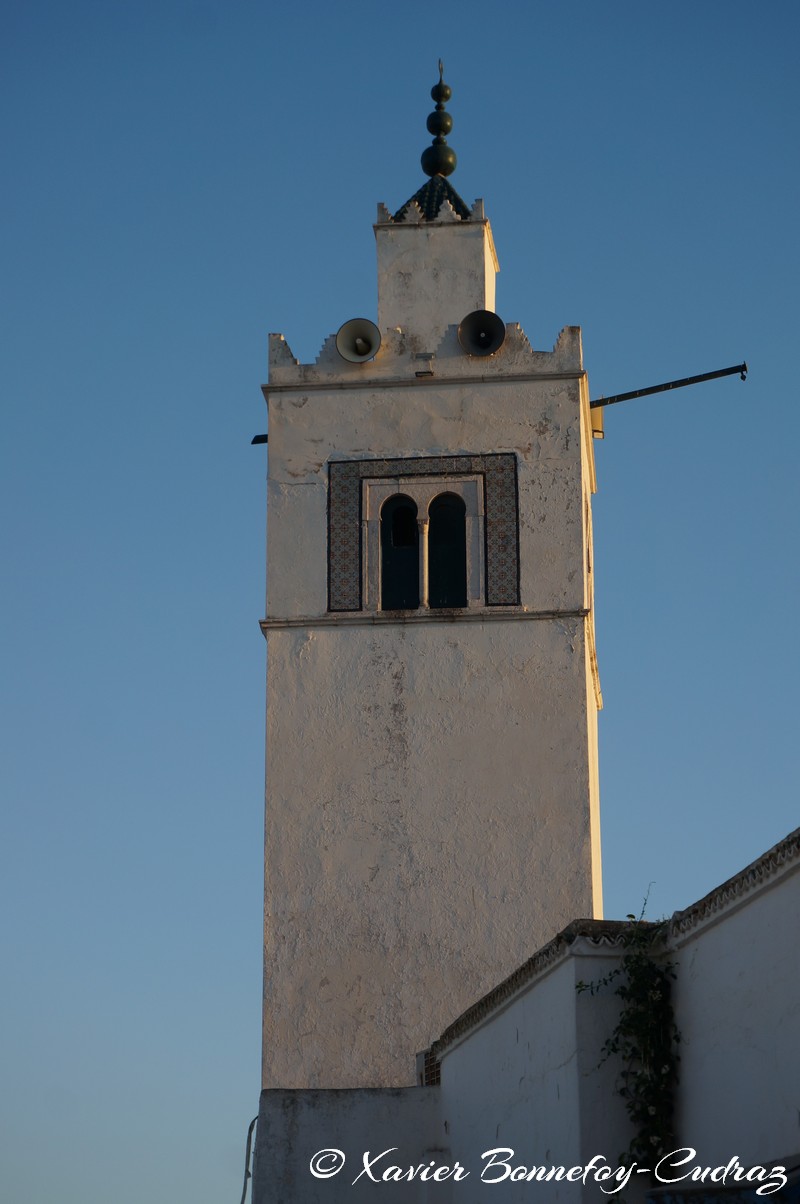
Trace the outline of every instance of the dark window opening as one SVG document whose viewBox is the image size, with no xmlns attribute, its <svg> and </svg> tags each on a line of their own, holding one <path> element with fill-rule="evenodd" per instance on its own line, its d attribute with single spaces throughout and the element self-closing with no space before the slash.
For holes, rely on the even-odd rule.
<svg viewBox="0 0 800 1204">
<path fill-rule="evenodd" d="M 380 522 L 381 568 L 381 610 L 417 609 L 420 603 L 419 586 L 419 557 L 417 507 L 410 497 L 400 494 L 389 498 L 382 507 Z"/>
<path fill-rule="evenodd" d="M 445 493 L 434 499 L 429 508 L 428 566 L 429 606 L 433 608 L 454 608 L 467 607 L 466 508 L 463 500 L 455 494 Z"/>
<path fill-rule="evenodd" d="M 400 505 L 392 510 L 392 522 L 391 541 L 394 548 L 418 547 L 418 530 L 416 518 L 416 510 L 407 505 Z"/>
</svg>

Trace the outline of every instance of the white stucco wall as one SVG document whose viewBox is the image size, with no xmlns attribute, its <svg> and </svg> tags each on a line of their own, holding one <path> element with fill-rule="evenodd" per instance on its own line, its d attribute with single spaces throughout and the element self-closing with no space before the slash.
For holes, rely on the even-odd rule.
<svg viewBox="0 0 800 1204">
<path fill-rule="evenodd" d="M 271 1088 L 393 1086 L 413 1083 L 413 1058 L 451 1019 L 575 916 L 601 914 L 595 712 L 599 703 L 589 577 L 590 499 L 595 473 L 579 329 L 565 328 L 551 352 L 533 351 L 519 326 L 510 325 L 502 348 L 490 358 L 465 355 L 455 336 L 462 309 L 489 304 L 495 261 L 487 222 L 476 222 L 378 230 L 380 312 L 391 326 L 374 361 L 355 365 L 340 358 L 329 338 L 314 365 L 297 365 L 281 337 L 272 337 L 269 386 L 268 603 L 268 673 L 264 1085 Z M 519 484 L 520 605 L 495 608 L 471 604 L 468 614 L 328 613 L 328 465 L 331 460 L 449 456 L 513 453 Z M 419 360 L 423 329 L 431 359 Z"/>
<path fill-rule="evenodd" d="M 620 962 L 622 924 L 574 923 L 448 1027 L 428 1053 L 439 1061 L 440 1086 L 400 1091 L 264 1092 L 258 1140 L 262 1178 L 279 1179 L 287 1190 L 273 1197 L 256 1193 L 254 1203 L 351 1199 L 340 1187 L 353 1182 L 339 1177 L 318 1194 L 307 1194 L 309 1150 L 337 1146 L 357 1168 L 364 1152 L 395 1148 L 390 1161 L 397 1165 L 460 1166 L 469 1175 L 442 1183 L 360 1184 L 381 1200 L 389 1189 L 409 1204 L 431 1200 L 483 1204 L 487 1200 L 591 1203 L 617 1182 L 557 1178 L 558 1168 L 591 1168 L 593 1159 L 615 1172 L 633 1134 L 618 1088 L 619 1063 L 613 1058 L 601 1063 L 603 1044 L 614 1028 L 620 1002 L 612 986 L 594 995 L 576 990 L 578 982 L 597 982 Z M 667 955 L 676 966 L 673 1002 L 681 1036 L 675 1146 L 688 1154 L 686 1166 L 662 1169 L 662 1176 L 706 1173 L 705 1187 L 722 1186 L 707 1174 L 736 1160 L 744 1167 L 763 1167 L 774 1183 L 772 1168 L 800 1166 L 798 1087 L 800 1080 L 800 985 L 793 941 L 800 919 L 800 829 L 751 866 L 671 921 Z M 488 1183 L 501 1174 L 501 1163 L 553 1177 Z M 617 1197 L 636 1204 L 650 1187 L 647 1177 L 634 1176 Z M 677 1191 L 704 1186 L 692 1180 L 674 1183 Z"/>
<path fill-rule="evenodd" d="M 576 914 L 592 912 L 584 631 L 578 620 L 452 623 L 271 631 L 268 751 L 265 1085 L 318 1086 L 396 1085 L 413 1082 L 413 1056 L 475 998 L 513 970 L 523 956 Z"/>
<path fill-rule="evenodd" d="M 467 223 L 457 222 L 426 223 L 422 225 L 383 223 L 375 227 L 377 249 L 379 291 L 378 324 L 381 329 L 401 327 L 416 352 L 435 351 L 449 324 L 457 324 L 472 311 L 485 309 L 495 311 L 495 277 L 498 267 L 488 220 L 475 220 Z"/>
<path fill-rule="evenodd" d="M 781 866 L 779 854 L 774 856 L 775 868 L 753 876 L 760 885 L 741 890 L 720 888 L 731 899 L 702 917 L 698 922 L 676 938 L 677 979 L 675 1001 L 682 1042 L 679 1132 L 683 1142 L 700 1150 L 710 1166 L 735 1154 L 748 1164 L 800 1155 L 800 958 L 796 949 L 800 925 L 800 859 L 796 854 Z"/>
<path fill-rule="evenodd" d="M 452 1155 L 476 1172 L 459 1186 L 458 1199 L 465 1204 L 482 1204 L 490 1196 L 505 1201 L 567 1201 L 596 1201 L 603 1198 L 597 1182 L 560 1179 L 510 1182 L 510 1177 L 490 1185 L 480 1177 L 499 1178 L 503 1170 L 490 1168 L 485 1152 L 494 1149 L 514 1150 L 513 1155 L 499 1154 L 496 1159 L 529 1169 L 585 1166 L 592 1155 L 602 1155 L 609 1166 L 617 1169 L 619 1151 L 627 1145 L 631 1136 L 622 1101 L 614 1092 L 616 1069 L 609 1061 L 600 1066 L 603 1044 L 613 1025 L 618 1003 L 611 991 L 592 996 L 576 991 L 578 981 L 597 981 L 618 963 L 618 950 L 604 949 L 581 937 L 507 1002 L 487 1010 L 486 1017 L 448 1047 L 441 1059 L 441 1103 Z M 641 1199 L 641 1190 L 629 1186 L 625 1199 Z"/>
<path fill-rule="evenodd" d="M 582 609 L 586 603 L 582 463 L 582 416 L 579 373 L 519 380 L 496 375 L 487 381 L 461 380 L 450 373 L 449 360 L 447 374 L 431 380 L 401 386 L 378 380 L 357 389 L 303 388 L 270 394 L 269 417 L 268 546 L 268 618 L 322 617 L 327 611 L 327 463 L 329 459 L 366 459 L 389 455 L 403 457 L 514 452 L 518 459 L 522 606 L 530 610 Z M 410 371 L 414 361 L 403 356 L 403 369 Z"/>
<path fill-rule="evenodd" d="M 592 1154 L 601 1154 L 609 1168 L 617 1170 L 617 1152 L 631 1139 L 622 1103 L 614 1094 L 615 1069 L 610 1063 L 598 1068 L 602 1044 L 615 1019 L 615 997 L 578 994 L 577 981 L 601 977 L 616 964 L 617 952 L 602 945 L 602 935 L 595 940 L 578 937 L 517 992 L 487 1008 L 486 1018 L 469 1024 L 463 1036 L 450 1039 L 441 1058 L 441 1086 L 400 1090 L 266 1091 L 262 1093 L 254 1174 L 254 1204 L 335 1202 L 354 1198 L 403 1200 L 408 1204 L 483 1204 L 488 1198 L 509 1201 L 577 1202 L 603 1199 L 596 1180 L 585 1184 L 560 1177 L 531 1182 L 499 1181 L 503 1164 L 547 1171 L 583 1166 Z M 378 1182 L 360 1174 L 367 1156 L 375 1179 L 388 1167 L 442 1169 L 440 1182 L 413 1180 Z M 344 1155 L 344 1169 L 321 1183 L 308 1169 L 316 1151 L 333 1148 Z M 625 1199 L 639 1202 L 643 1193 L 638 1184 L 628 1188 Z"/>
<path fill-rule="evenodd" d="M 685 1151 L 686 1165 L 660 1169 L 665 1180 L 674 1175 L 678 1191 L 703 1185 L 679 1177 L 725 1167 L 735 1158 L 743 1167 L 800 1167 L 800 966 L 792 944 L 800 926 L 800 830 L 671 922 L 665 955 L 674 965 L 673 1005 L 680 1038 L 675 1121 L 675 1149 Z M 622 926 L 582 925 L 587 932 L 550 960 L 547 948 L 482 1003 L 469 1010 L 433 1047 L 441 1062 L 441 1099 L 452 1155 L 467 1165 L 473 1154 L 498 1145 L 515 1149 L 514 1165 L 585 1165 L 595 1154 L 604 1154 L 613 1166 L 633 1135 L 618 1089 L 619 1062 L 613 1057 L 599 1067 L 603 1043 L 613 1030 L 621 1003 L 612 986 L 594 995 L 575 992 L 577 981 L 598 981 L 620 961 L 622 946 L 603 948 L 603 930 Z M 536 1184 L 537 1199 L 599 1199 L 598 1185 Z M 529 1200 L 532 1185 L 501 1183 L 490 1190 L 506 1190 L 508 1200 Z M 472 1180 L 458 1187 L 465 1204 L 485 1198 Z M 638 1199 L 650 1185 L 638 1176 L 624 1192 L 625 1200 Z M 719 1172 L 706 1185 L 719 1186 Z"/>
<path fill-rule="evenodd" d="M 436 1181 L 372 1181 L 395 1166 L 404 1172 L 413 1166 L 447 1165 L 450 1156 L 436 1088 L 401 1090 L 301 1091 L 262 1091 L 253 1172 L 252 1204 L 346 1204 L 350 1201 L 383 1200 L 404 1201 L 408 1204 L 449 1204 L 460 1199 L 458 1188 L 451 1196 L 451 1182 L 444 1177 Z M 372 1165 L 364 1172 L 364 1154 Z M 394 1154 L 379 1155 L 394 1148 Z"/>
</svg>

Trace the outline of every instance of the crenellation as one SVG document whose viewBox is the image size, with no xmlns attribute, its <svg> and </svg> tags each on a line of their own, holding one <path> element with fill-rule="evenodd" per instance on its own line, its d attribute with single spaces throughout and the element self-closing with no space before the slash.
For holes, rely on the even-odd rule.
<svg viewBox="0 0 800 1204">
<path fill-rule="evenodd" d="M 340 365 L 346 367 L 350 366 L 339 354 L 336 347 L 336 333 L 331 333 L 323 342 L 313 366 L 319 366 L 332 365 L 335 370 L 339 369 Z"/>
<path fill-rule="evenodd" d="M 445 199 L 442 203 L 437 217 L 437 221 L 442 223 L 459 222 L 463 219 L 456 212 L 449 200 Z"/>
<path fill-rule="evenodd" d="M 551 351 L 534 350 L 520 323 L 507 323 L 504 343 L 493 355 L 477 358 L 466 354 L 458 340 L 458 323 L 449 323 L 441 332 L 437 340 L 427 340 L 400 327 L 385 328 L 381 332 L 381 345 L 374 359 L 361 363 L 352 363 L 343 359 L 336 350 L 336 334 L 327 335 L 313 364 L 302 364 L 292 356 L 283 336 L 271 336 L 276 342 L 270 353 L 270 386 L 347 384 L 365 388 L 376 382 L 395 382 L 422 388 L 433 380 L 490 380 L 522 375 L 540 377 L 563 375 L 575 376 L 583 373 L 580 327 L 564 327 Z"/>
<path fill-rule="evenodd" d="M 560 369 L 567 371 L 571 370 L 583 372 L 582 339 L 580 326 L 569 325 L 562 328 L 554 345 L 552 354 L 556 357 L 556 361 Z"/>
<path fill-rule="evenodd" d="M 407 225 L 419 225 L 423 220 L 423 214 L 416 200 L 412 198 L 403 212 L 400 222 Z M 389 215 L 389 221 L 394 223 L 394 219 Z"/>
<path fill-rule="evenodd" d="M 300 360 L 294 357 L 284 336 L 279 333 L 270 333 L 268 337 L 268 362 L 271 375 L 273 369 L 280 369 L 286 367 L 294 367 L 299 366 Z"/>
</svg>

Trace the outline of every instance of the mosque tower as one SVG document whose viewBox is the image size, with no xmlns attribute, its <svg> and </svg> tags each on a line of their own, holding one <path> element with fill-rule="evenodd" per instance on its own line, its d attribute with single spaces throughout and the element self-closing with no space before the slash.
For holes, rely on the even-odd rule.
<svg viewBox="0 0 800 1204">
<path fill-rule="evenodd" d="M 393 214 L 380 204 L 375 228 L 378 270 L 378 323 L 356 318 L 324 343 L 315 364 L 299 364 L 281 335 L 270 336 L 267 604 L 263 628 L 268 644 L 264 1045 L 264 1088 L 396 1087 L 415 1082 L 415 1057 L 461 1012 L 576 917 L 601 917 L 596 713 L 601 704 L 594 640 L 591 505 L 595 484 L 591 418 L 579 327 L 563 328 L 552 351 L 535 351 L 518 323 L 504 324 L 494 312 L 497 256 L 482 201 L 467 206 L 449 181 L 457 161 L 448 143 L 450 90 L 440 75 L 427 128 L 435 137 L 421 158 L 427 182 Z"/>
</svg>

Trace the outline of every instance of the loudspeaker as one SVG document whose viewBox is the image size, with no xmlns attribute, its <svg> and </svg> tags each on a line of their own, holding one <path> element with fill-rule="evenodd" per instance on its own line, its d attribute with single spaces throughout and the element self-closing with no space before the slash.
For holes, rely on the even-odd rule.
<svg viewBox="0 0 800 1204">
<path fill-rule="evenodd" d="M 494 354 L 503 344 L 506 332 L 504 322 L 495 312 L 484 310 L 470 312 L 462 321 L 458 329 L 458 340 L 464 351 L 471 356 L 488 356 Z"/>
<path fill-rule="evenodd" d="M 357 363 L 367 361 L 375 356 L 380 347 L 381 337 L 377 326 L 368 319 L 352 319 L 341 326 L 336 337 L 336 347 L 339 354 L 347 361 Z"/>
</svg>

